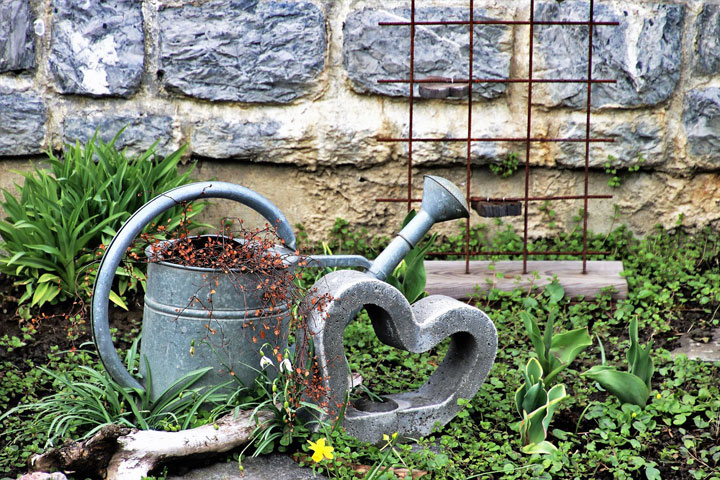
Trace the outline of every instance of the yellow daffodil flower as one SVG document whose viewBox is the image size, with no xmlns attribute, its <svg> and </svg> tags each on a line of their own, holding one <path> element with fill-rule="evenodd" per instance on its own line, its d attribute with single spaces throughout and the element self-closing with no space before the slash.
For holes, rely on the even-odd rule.
<svg viewBox="0 0 720 480">
<path fill-rule="evenodd" d="M 310 445 L 310 449 L 314 452 L 312 456 L 312 460 L 316 463 L 322 461 L 324 457 L 328 459 L 333 459 L 333 447 L 325 444 L 325 439 L 321 438 L 316 442 L 308 441 Z"/>
<path fill-rule="evenodd" d="M 383 440 L 387 442 L 388 442 L 392 439 L 393 441 L 396 440 L 397 436 L 398 436 L 398 432 L 396 432 L 391 435 L 393 436 L 388 436 L 387 434 L 383 434 Z"/>
</svg>

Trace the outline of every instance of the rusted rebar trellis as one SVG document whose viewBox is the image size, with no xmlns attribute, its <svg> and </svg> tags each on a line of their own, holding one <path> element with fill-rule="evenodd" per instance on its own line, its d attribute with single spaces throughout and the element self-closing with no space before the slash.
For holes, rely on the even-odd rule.
<svg viewBox="0 0 720 480">
<path fill-rule="evenodd" d="M 379 83 L 407 83 L 409 87 L 409 133 L 407 138 L 378 138 L 383 142 L 397 142 L 406 143 L 408 147 L 407 198 L 377 198 L 377 202 L 404 202 L 410 211 L 413 202 L 420 202 L 419 198 L 413 198 L 412 180 L 413 158 L 413 144 L 420 142 L 463 142 L 467 144 L 466 167 L 466 195 L 469 201 L 523 201 L 524 230 L 522 251 L 471 251 L 470 246 L 470 218 L 466 223 L 464 252 L 442 252 L 442 255 L 465 256 L 465 274 L 470 272 L 470 256 L 523 255 L 522 273 L 527 273 L 528 256 L 539 255 L 582 256 L 582 274 L 587 273 L 587 255 L 601 255 L 609 252 L 587 250 L 587 236 L 588 200 L 613 198 L 611 195 L 591 195 L 589 191 L 589 170 L 590 144 L 598 142 L 613 142 L 612 138 L 590 138 L 592 85 L 600 83 L 615 83 L 613 79 L 594 79 L 592 75 L 593 63 L 593 28 L 600 26 L 616 26 L 619 22 L 599 22 L 594 20 L 594 0 L 589 1 L 589 19 L 585 21 L 535 21 L 535 0 L 530 0 L 529 20 L 476 20 L 474 0 L 469 0 L 469 16 L 467 20 L 451 21 L 417 21 L 416 16 L 416 0 L 411 0 L 410 21 L 397 21 L 379 22 L 381 26 L 398 27 L 410 27 L 410 46 L 409 77 L 400 79 L 380 79 Z M 415 78 L 415 39 L 417 26 L 437 26 L 441 25 L 469 25 L 469 59 L 468 78 L 453 79 L 454 84 L 467 84 L 467 136 L 459 138 L 436 138 L 414 137 L 413 123 L 414 119 L 415 84 L 436 83 L 438 78 Z M 473 196 L 471 190 L 471 147 L 474 142 L 513 142 L 525 144 L 525 177 L 524 196 L 515 198 L 488 198 L 484 196 Z M 532 136 L 532 100 L 533 86 L 537 83 L 585 83 L 587 87 L 585 136 L 573 138 L 548 138 Z M 526 136 L 522 137 L 473 137 L 473 92 L 472 83 L 524 83 L 528 84 Z M 528 78 L 473 78 L 474 25 L 529 25 Z M 530 166 L 531 144 L 547 142 L 579 142 L 585 144 L 584 174 L 584 195 L 532 196 L 530 192 Z M 533 78 L 534 36 L 534 27 L 540 25 L 571 26 L 588 26 L 588 62 L 586 78 Z M 583 247 L 581 251 L 528 251 L 528 208 L 531 201 L 583 200 Z"/>
</svg>

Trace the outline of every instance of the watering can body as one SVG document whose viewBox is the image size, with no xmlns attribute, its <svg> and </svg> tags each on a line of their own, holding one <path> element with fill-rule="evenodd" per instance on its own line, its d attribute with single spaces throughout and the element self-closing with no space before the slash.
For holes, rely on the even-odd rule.
<svg viewBox="0 0 720 480">
<path fill-rule="evenodd" d="M 140 366 L 140 374 L 145 380 L 145 388 L 151 388 L 152 397 L 157 397 L 186 373 L 205 367 L 214 367 L 193 386 L 217 385 L 232 379 L 240 381 L 243 385 L 251 386 L 261 365 L 261 346 L 266 355 L 271 356 L 275 347 L 282 353 L 287 346 L 290 313 L 287 306 L 274 306 L 271 311 L 257 286 L 263 280 L 262 275 L 187 266 L 161 261 L 148 263 L 148 268 L 142 330 L 141 358 L 145 360 Z M 237 388 L 238 384 L 231 384 L 226 390 Z"/>
</svg>

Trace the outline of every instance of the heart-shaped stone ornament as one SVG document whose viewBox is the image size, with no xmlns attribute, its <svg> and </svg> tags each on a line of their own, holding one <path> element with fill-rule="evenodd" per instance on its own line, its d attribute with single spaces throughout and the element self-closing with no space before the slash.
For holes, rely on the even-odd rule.
<svg viewBox="0 0 720 480">
<path fill-rule="evenodd" d="M 350 371 L 344 349 L 343 336 L 345 329 L 362 307 L 367 309 L 377 336 L 383 343 L 414 353 L 426 352 L 447 338 L 452 337 L 449 349 L 442 363 L 418 390 L 382 396 L 384 402 L 360 402 L 347 406 L 343 422 L 346 432 L 361 440 L 376 443 L 386 434 L 397 432 L 403 437 L 415 437 L 430 434 L 436 422 L 444 426 L 459 412 L 458 399 L 471 399 L 485 379 L 494 361 L 497 348 L 497 332 L 491 320 L 480 310 L 448 297 L 428 296 L 411 305 L 396 288 L 365 273 L 344 270 L 330 273 L 317 282 L 309 299 L 315 298 L 317 305 L 309 316 L 306 329 L 298 333 L 299 357 L 303 360 L 312 350 L 317 362 L 312 385 L 320 386 L 321 397 L 308 398 L 323 406 L 328 413 L 327 419 L 337 413 L 348 395 L 351 385 Z"/>
</svg>

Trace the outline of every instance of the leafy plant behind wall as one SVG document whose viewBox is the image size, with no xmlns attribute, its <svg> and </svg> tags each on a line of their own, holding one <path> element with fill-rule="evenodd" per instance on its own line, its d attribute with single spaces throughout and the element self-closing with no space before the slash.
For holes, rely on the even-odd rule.
<svg viewBox="0 0 720 480">
<path fill-rule="evenodd" d="M 489 167 L 492 173 L 504 179 L 512 176 L 518 169 L 520 163 L 518 154 L 515 152 L 510 152 L 507 156 L 502 159 L 499 163 L 490 163 Z"/>
<path fill-rule="evenodd" d="M 30 301 L 32 306 L 89 293 L 94 279 L 93 264 L 96 260 L 95 250 L 108 243 L 119 227 L 131 214 L 157 194 L 188 183 L 193 166 L 181 175 L 177 168 L 185 146 L 156 162 L 155 144 L 140 155 L 128 158 L 126 152 L 117 150 L 115 144 L 122 130 L 107 144 L 97 134 L 85 144 L 67 145 L 60 159 L 48 151 L 48 170 L 36 167 L 30 173 L 23 173 L 24 181 L 22 186 L 16 184 L 20 199 L 3 188 L 4 200 L 0 205 L 7 215 L 0 223 L 1 247 L 8 255 L 0 258 L 0 270 L 15 279 L 15 285 L 26 287 L 19 303 Z M 179 206 L 154 221 L 164 229 L 176 228 L 181 220 Z M 121 289 L 136 279 L 144 279 L 140 270 L 129 273 L 122 271 Z M 120 298 L 114 291 L 110 299 L 122 306 Z M 202 205 L 186 216 L 190 218 L 202 209 Z"/>
</svg>

